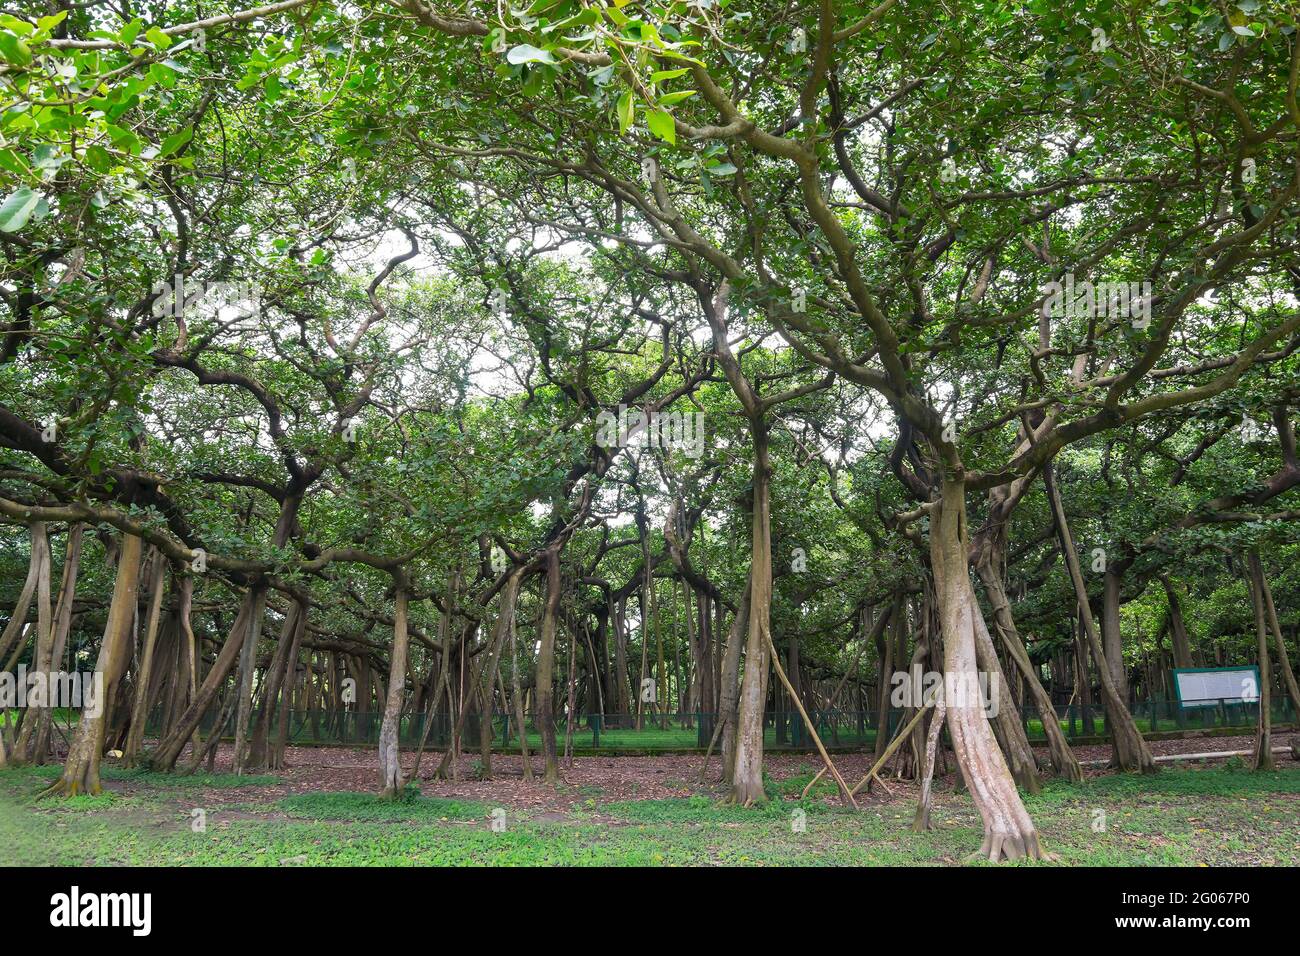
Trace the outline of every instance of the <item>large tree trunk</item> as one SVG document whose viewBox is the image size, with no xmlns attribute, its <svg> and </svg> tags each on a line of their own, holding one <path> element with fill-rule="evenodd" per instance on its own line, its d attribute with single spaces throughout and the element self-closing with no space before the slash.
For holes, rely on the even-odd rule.
<svg viewBox="0 0 1300 956">
<path fill-rule="evenodd" d="M 1111 680 L 1119 697 L 1127 706 L 1129 699 L 1128 681 L 1124 665 L 1123 646 L 1120 619 L 1121 596 L 1123 581 L 1123 572 L 1117 563 L 1108 563 L 1103 576 L 1102 633 L 1103 647 Z"/>
<path fill-rule="evenodd" d="M 1270 771 L 1274 769 L 1271 736 L 1271 687 L 1272 683 L 1264 595 L 1264 577 L 1262 567 L 1257 551 L 1252 550 L 1248 556 L 1249 582 L 1257 634 L 1257 658 L 1259 670 L 1258 709 L 1257 728 L 1253 766 L 1256 771 Z"/>
<path fill-rule="evenodd" d="M 44 522 L 35 522 L 30 530 L 32 537 L 32 552 L 28 572 L 12 614 L 4 630 L 0 635 L 0 662 L 4 662 L 15 642 L 25 635 L 27 616 L 40 574 L 41 561 L 36 544 L 37 525 L 43 530 L 39 533 L 44 534 Z"/>
<path fill-rule="evenodd" d="M 153 756 L 153 769 L 168 771 L 174 767 L 186 744 L 194 739 L 204 713 L 216 698 L 249 636 L 249 617 L 254 607 L 254 592 L 249 590 L 242 599 L 238 613 L 225 642 L 191 703 L 167 737 L 159 745 Z M 196 645 L 196 661 L 198 649 Z"/>
<path fill-rule="evenodd" d="M 626 606 L 625 600 L 619 600 L 615 608 L 613 625 L 615 646 L 615 692 L 612 704 L 621 724 L 626 721 L 631 712 L 629 692 L 629 676 L 627 662 L 627 639 Z"/>
<path fill-rule="evenodd" d="M 100 763 L 111 702 L 125 668 L 130 649 L 131 630 L 135 614 L 142 545 L 141 539 L 133 535 L 123 535 L 114 588 L 95 672 L 102 684 L 92 707 L 84 708 L 69 750 L 62 776 L 44 793 L 74 796 L 80 793 L 97 794 L 101 792 Z"/>
<path fill-rule="evenodd" d="M 238 775 L 244 773 L 248 766 L 250 751 L 246 739 L 250 728 L 252 713 L 253 680 L 266 603 L 267 586 L 264 580 L 253 581 L 252 591 L 253 599 L 252 615 L 249 621 L 249 635 L 241 651 L 240 666 L 237 679 L 238 697 L 234 738 L 234 772 Z M 280 504 L 280 510 L 272 537 L 273 548 L 284 548 L 292 536 L 297 524 L 297 516 L 305 489 L 301 487 L 284 497 Z M 369 707 L 369 682 L 358 707 Z"/>
<path fill-rule="evenodd" d="M 179 637 L 185 648 L 186 677 L 188 681 L 188 693 L 179 714 L 160 739 L 165 741 L 184 718 L 189 706 L 193 704 L 197 697 L 200 685 L 201 648 L 192 626 L 192 607 L 194 584 L 194 578 L 187 573 L 181 576 L 178 582 L 177 619 L 179 630 Z M 192 730 L 192 744 L 198 745 L 197 723 Z"/>
<path fill-rule="evenodd" d="M 399 795 L 404 787 L 400 763 L 400 719 L 405 688 L 409 648 L 408 617 L 408 598 L 406 588 L 399 584 L 395 589 L 393 636 L 387 692 L 379 737 L 379 752 L 381 796 L 390 798 Z"/>
<path fill-rule="evenodd" d="M 553 546 L 546 551 L 546 597 L 542 616 L 536 675 L 536 696 L 535 717 L 541 737 L 543 755 L 545 763 L 544 778 L 547 784 L 559 783 L 558 759 L 553 697 L 555 641 L 561 590 L 561 575 L 558 546 Z"/>
<path fill-rule="evenodd" d="M 975 569 L 984 587 L 994 615 L 994 621 L 1004 646 L 1026 684 L 1044 728 L 1052 769 L 1056 774 L 1075 782 L 1081 782 L 1083 778 L 1081 766 L 1072 751 L 1058 720 L 1050 694 L 1044 688 L 1016 626 L 994 549 L 991 545 L 977 550 Z"/>
<path fill-rule="evenodd" d="M 1177 669 L 1191 668 L 1193 665 L 1189 639 L 1182 612 L 1180 599 L 1172 581 L 1168 575 L 1161 575 L 1160 578 L 1166 593 L 1169 609 L 1169 619 L 1174 665 Z"/>
<path fill-rule="evenodd" d="M 299 612 L 285 669 L 281 692 L 282 704 L 278 712 L 276 735 L 268 755 L 267 768 L 271 770 L 282 770 L 285 765 L 285 752 L 289 735 L 290 712 L 294 704 L 294 695 L 297 684 L 298 664 L 301 645 L 307 629 L 307 606 L 299 605 Z"/>
<path fill-rule="evenodd" d="M 513 710 L 520 749 L 523 780 L 531 780 L 533 776 L 526 732 L 526 712 L 519 675 L 519 651 L 515 619 L 512 613 L 508 622 L 512 654 L 511 669 L 511 693 Z M 625 680 L 621 685 L 626 693 Z"/>
<path fill-rule="evenodd" d="M 287 699 L 282 701 L 282 688 L 286 686 L 285 675 L 295 667 L 296 657 L 290 657 L 298 631 L 299 618 L 302 613 L 302 606 L 296 601 L 290 605 L 283 621 L 275 652 L 266 671 L 263 689 L 257 712 L 253 735 L 249 746 L 248 769 L 256 771 L 267 769 L 270 755 L 269 750 L 272 722 L 291 705 Z"/>
<path fill-rule="evenodd" d="M 718 717 L 719 724 L 714 733 L 721 735 L 721 755 L 723 770 L 722 781 L 730 787 L 734 779 L 740 690 L 740 668 L 741 648 L 748 633 L 752 590 L 752 567 L 729 630 L 720 666 Z"/>
<path fill-rule="evenodd" d="M 482 766 L 482 779 L 486 780 L 492 777 L 491 748 L 493 738 L 492 715 L 495 684 L 499 670 L 499 658 L 513 627 L 518 591 L 522 574 L 521 570 L 514 570 L 507 579 L 502 589 L 489 659 L 481 670 L 483 677 L 483 702 L 480 726 L 480 759 Z"/>
<path fill-rule="evenodd" d="M 969 577 L 964 482 L 945 479 L 941 496 L 930 516 L 930 546 L 942 632 L 946 678 L 957 692 L 950 698 L 946 692 L 947 720 L 956 758 L 984 825 L 984 840 L 978 854 L 993 860 L 1043 857 L 1038 834 L 1024 806 L 1003 753 L 997 743 L 979 699 L 975 618 L 980 612 Z"/>
<path fill-rule="evenodd" d="M 1062 552 L 1075 592 L 1083 629 L 1097 669 L 1107 714 L 1107 724 L 1112 738 L 1115 764 L 1122 770 L 1137 770 L 1152 774 L 1156 769 L 1151 753 L 1113 679 L 1091 611 L 1087 590 L 1051 465 L 1043 470 L 1043 479 L 1056 525 Z"/>
<path fill-rule="evenodd" d="M 240 663 L 237 679 L 238 694 L 236 712 L 234 738 L 234 773 L 241 776 L 247 769 L 249 756 L 246 741 L 251 719 L 254 672 L 256 668 L 257 648 L 260 639 L 265 610 L 267 586 L 264 581 L 257 581 L 253 587 L 253 605 L 248 624 L 248 634 L 241 650 Z"/>
<path fill-rule="evenodd" d="M 37 621 L 36 638 L 33 659 L 34 669 L 44 683 L 44 695 L 27 712 L 14 747 L 13 762 L 20 763 L 36 759 L 36 754 L 31 752 L 37 724 L 41 722 L 41 715 L 47 715 L 54 702 L 49 698 L 55 691 L 52 663 L 55 638 L 51 597 L 52 558 L 46 524 L 42 522 L 34 522 L 30 529 L 32 555 L 31 567 L 36 569 Z M 0 741 L 0 751 L 5 745 Z M 0 754 L 0 766 L 4 759 Z M 43 763 L 43 752 L 39 761 Z"/>
<path fill-rule="evenodd" d="M 63 670 L 60 666 L 71 628 L 73 603 L 75 598 L 84 533 L 84 524 L 76 523 L 69 527 L 67 544 L 65 549 L 63 571 L 58 600 L 54 613 L 50 657 L 47 665 L 47 674 Z M 33 763 L 44 764 L 50 751 L 50 746 L 53 720 L 51 707 L 40 707 L 28 718 L 35 721 L 31 759 Z"/>
<path fill-rule="evenodd" d="M 977 664 L 989 683 L 990 702 L 994 703 L 996 711 L 990 722 L 1017 784 L 1032 795 L 1041 790 L 1037 764 L 1008 681 L 1003 671 L 981 610 L 977 607 L 974 617 Z"/>
<path fill-rule="evenodd" d="M 751 431 L 754 443 L 752 556 L 751 569 L 751 600 L 743 682 L 741 686 L 737 727 L 736 753 L 730 800 L 745 807 L 766 800 L 762 782 L 763 724 L 768 663 L 767 648 L 770 642 L 770 613 L 772 578 L 770 531 L 770 486 L 771 472 L 766 425 L 760 420 L 752 420 Z"/>
<path fill-rule="evenodd" d="M 890 741 L 889 717 L 891 710 L 891 690 L 895 669 L 894 650 L 898 642 L 897 637 L 905 627 L 906 617 L 906 606 L 901 592 L 895 598 L 889 619 L 892 624 L 893 635 L 888 634 L 883 626 L 876 632 L 878 683 L 876 699 L 877 723 L 873 761 L 878 762 L 883 755 Z M 867 784 L 870 788 L 874 783 L 874 778 Z"/>
<path fill-rule="evenodd" d="M 1288 652 L 1280 625 L 1270 586 L 1261 564 L 1258 570 L 1257 582 L 1262 596 L 1268 624 L 1274 638 L 1274 645 L 1279 658 L 1279 666 L 1282 672 L 1284 685 L 1291 700 L 1292 710 L 1300 724 L 1300 688 L 1290 662 Z"/>
<path fill-rule="evenodd" d="M 151 701 L 150 690 L 160 623 L 162 602 L 165 589 L 166 561 L 161 553 L 154 551 L 149 579 L 149 603 L 143 644 L 135 676 L 136 684 L 129 729 L 124 750 L 124 761 L 127 766 L 136 766 L 143 744 L 146 722 Z"/>
</svg>

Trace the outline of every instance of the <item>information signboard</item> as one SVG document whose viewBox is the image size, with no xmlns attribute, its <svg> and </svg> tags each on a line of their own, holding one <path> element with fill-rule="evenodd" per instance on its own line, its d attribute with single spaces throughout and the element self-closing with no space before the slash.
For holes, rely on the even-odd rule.
<svg viewBox="0 0 1300 956">
<path fill-rule="evenodd" d="M 1259 672 L 1256 666 L 1238 667 L 1173 669 L 1175 690 L 1182 708 L 1216 706 L 1221 704 L 1259 703 Z"/>
</svg>

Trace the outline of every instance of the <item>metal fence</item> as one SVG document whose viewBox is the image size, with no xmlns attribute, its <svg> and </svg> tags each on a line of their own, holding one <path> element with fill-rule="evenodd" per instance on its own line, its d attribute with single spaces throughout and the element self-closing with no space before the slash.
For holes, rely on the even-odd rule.
<svg viewBox="0 0 1300 956">
<path fill-rule="evenodd" d="M 574 717 L 572 745 L 579 750 L 686 751 L 707 748 L 718 719 L 714 713 L 660 713 L 648 711 L 641 715 L 593 714 Z M 1222 700 L 1194 708 L 1182 708 L 1177 701 L 1136 702 L 1130 708 L 1141 730 L 1148 733 L 1253 728 L 1257 720 L 1258 705 Z M 290 712 L 289 735 L 291 744 L 377 745 L 382 716 L 380 712 L 312 710 Z M 828 747 L 856 749 L 873 746 L 881 730 L 891 737 L 909 714 L 901 709 L 885 712 L 883 722 L 878 711 L 810 710 L 819 736 Z M 813 745 L 799 713 L 779 711 L 765 713 L 764 747 L 770 750 L 810 750 Z M 431 720 L 426 745 L 437 750 L 449 745 L 453 723 L 449 714 L 403 714 L 398 734 L 403 747 L 415 747 L 425 735 L 426 721 Z M 1106 717 L 1101 706 L 1060 705 L 1053 716 L 1069 740 L 1106 737 Z M 519 734 L 514 714 L 492 713 L 488 729 L 494 750 L 518 750 Z M 479 749 L 482 715 L 469 714 L 460 732 L 462 751 Z M 1020 713 L 1030 741 L 1045 740 L 1043 718 L 1028 704 Z M 1275 724 L 1294 724 L 1297 720 L 1288 698 L 1281 694 L 1273 699 L 1272 716 Z M 540 748 L 541 739 L 534 715 L 528 714 L 524 730 L 530 751 Z M 568 732 L 567 718 L 560 716 L 555 722 L 557 745 L 563 750 Z M 201 727 L 208 734 L 214 715 L 207 715 Z"/>
</svg>

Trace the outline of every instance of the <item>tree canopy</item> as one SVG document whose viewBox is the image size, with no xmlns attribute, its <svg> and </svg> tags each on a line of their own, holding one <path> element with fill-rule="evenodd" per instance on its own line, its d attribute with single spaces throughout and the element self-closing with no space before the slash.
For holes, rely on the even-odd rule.
<svg viewBox="0 0 1300 956">
<path fill-rule="evenodd" d="M 402 714 L 450 713 L 454 753 L 469 716 L 499 711 L 535 721 L 548 782 L 579 714 L 643 724 L 685 714 L 704 724 L 736 803 L 761 803 L 765 713 L 819 740 L 810 711 L 886 711 L 891 674 L 917 664 L 961 679 L 999 675 L 1001 715 L 949 698 L 916 705 L 911 773 L 929 780 L 942 728 L 985 824 L 984 854 L 993 860 L 1045 853 L 1019 795 L 1046 773 L 1081 773 L 1053 708 L 1097 700 L 1122 769 L 1155 769 L 1134 710 L 1172 695 L 1168 668 L 1256 663 L 1263 683 L 1257 763 L 1269 764 L 1269 686 L 1300 708 L 1286 644 L 1300 634 L 1295 440 L 1300 334 L 1300 51 L 1295 10 L 1280 2 L 836 2 L 541 0 L 517 8 L 484 2 L 284 0 L 274 4 L 31 0 L 0 16 L 0 501 L 8 618 L 0 662 L 80 660 L 104 674 L 112 706 L 102 721 L 82 720 L 59 790 L 97 789 L 100 753 L 121 734 L 128 758 L 171 769 L 205 720 L 233 721 L 239 769 L 276 763 L 276 713 L 345 703 L 342 679 L 361 683 L 358 710 L 379 712 L 382 789 L 401 790 L 398 742 Z M 48 733 L 34 717 L 27 737 L 1 745 L 11 759 L 45 759 Z M 1034 754 L 1020 717 L 1043 713 L 1049 756 Z M 156 748 L 145 750 L 143 722 L 166 695 Z M 168 625 L 147 623 L 165 593 Z M 855 796 L 821 749 L 844 800 Z"/>
</svg>

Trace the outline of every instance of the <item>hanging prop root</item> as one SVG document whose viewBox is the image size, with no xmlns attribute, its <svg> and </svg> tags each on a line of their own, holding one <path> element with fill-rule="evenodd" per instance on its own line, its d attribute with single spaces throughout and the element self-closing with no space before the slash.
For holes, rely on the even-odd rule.
<svg viewBox="0 0 1300 956">
<path fill-rule="evenodd" d="M 898 748 L 909 736 L 912 730 L 922 717 L 930 708 L 933 704 L 928 703 L 921 707 L 905 727 L 897 733 L 880 757 L 867 773 L 852 790 L 851 794 L 856 794 L 872 777 L 885 788 L 887 792 L 893 794 L 887 784 L 878 776 L 878 772 Z"/>
<path fill-rule="evenodd" d="M 912 827 L 915 832 L 924 832 L 933 829 L 930 818 L 933 780 L 938 741 L 946 713 L 946 703 L 941 693 L 936 697 L 935 710 L 927 735 L 921 790 L 917 808 Z"/>
<path fill-rule="evenodd" d="M 824 766 L 805 787 L 800 795 L 800 801 L 804 800 L 815 785 L 826 773 L 826 769 Z"/>
<path fill-rule="evenodd" d="M 850 805 L 856 809 L 857 805 L 854 795 L 833 763 L 803 705 L 781 666 L 770 631 L 764 629 L 768 647 L 776 673 L 793 701 L 828 770 L 838 785 L 842 800 L 845 804 Z"/>
</svg>

